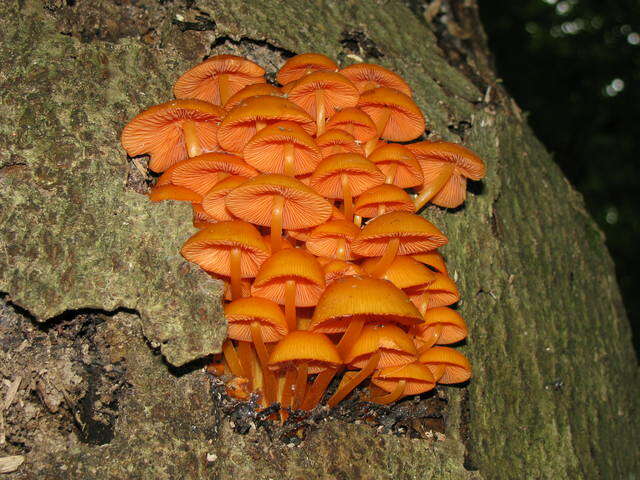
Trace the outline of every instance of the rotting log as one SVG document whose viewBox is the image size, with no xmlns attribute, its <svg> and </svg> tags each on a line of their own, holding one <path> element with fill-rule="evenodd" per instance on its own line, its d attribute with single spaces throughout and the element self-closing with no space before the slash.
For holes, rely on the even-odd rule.
<svg viewBox="0 0 640 480">
<path fill-rule="evenodd" d="M 474 1 L 434 1 L 425 9 L 420 1 L 165 1 L 11 0 L 0 3 L 0 292 L 26 316 L 40 322 L 81 312 L 109 314 L 115 344 L 123 354 L 132 394 L 123 400 L 113 440 L 103 447 L 79 444 L 52 452 L 35 443 L 17 475 L 23 478 L 186 478 L 376 478 L 629 478 L 640 470 L 637 447 L 640 442 L 638 368 L 623 307 L 603 237 L 577 194 L 530 130 L 523 115 L 494 77 Z M 211 406 L 206 382 L 198 369 L 171 370 L 149 347 L 158 347 L 169 363 L 182 366 L 218 349 L 226 331 L 219 304 L 220 285 L 180 259 L 179 246 L 191 233 L 189 208 L 183 205 L 150 205 L 144 195 L 145 181 L 118 144 L 122 126 L 141 109 L 170 99 L 172 82 L 185 70 L 212 53 L 236 53 L 250 57 L 273 73 L 289 54 L 318 50 L 345 63 L 360 59 L 384 65 L 400 73 L 414 89 L 416 101 L 426 115 L 431 137 L 463 142 L 487 160 L 488 176 L 473 189 L 465 207 L 451 213 L 430 207 L 424 213 L 451 238 L 443 252 L 464 296 L 459 308 L 470 324 L 470 338 L 464 350 L 472 360 L 475 376 L 467 388 L 448 390 L 447 440 L 437 443 L 378 434 L 367 426 L 328 423 L 311 433 L 299 449 L 273 444 L 260 431 L 238 436 Z"/>
</svg>

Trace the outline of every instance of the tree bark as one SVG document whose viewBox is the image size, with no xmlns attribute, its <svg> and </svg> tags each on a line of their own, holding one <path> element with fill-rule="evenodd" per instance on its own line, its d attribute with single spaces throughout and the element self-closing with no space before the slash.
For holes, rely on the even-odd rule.
<svg viewBox="0 0 640 480">
<path fill-rule="evenodd" d="M 110 339 L 103 347 L 126 368 L 127 395 L 120 399 L 113 440 L 99 447 L 83 442 L 53 445 L 40 435 L 29 437 L 27 459 L 14 478 L 186 478 L 318 478 L 630 478 L 639 471 L 638 370 L 625 314 L 604 239 L 576 193 L 527 126 L 525 116 L 496 80 L 474 0 L 398 1 L 291 1 L 226 0 L 168 1 L 10 0 L 0 4 L 0 290 L 17 313 L 3 310 L 7 326 L 41 322 L 47 330 L 82 313 L 110 317 L 97 329 Z M 208 381 L 193 361 L 218 350 L 226 329 L 219 304 L 220 285 L 181 259 L 178 246 L 191 234 L 189 209 L 182 205 L 149 205 L 144 194 L 145 178 L 132 166 L 118 142 L 124 124 L 144 108 L 170 100 L 172 84 L 181 73 L 210 54 L 231 53 L 245 55 L 266 67 L 271 77 L 289 54 L 323 52 L 345 64 L 355 61 L 377 62 L 401 74 L 414 89 L 416 101 L 427 117 L 429 137 L 462 142 L 485 158 L 489 175 L 473 187 L 464 207 L 450 212 L 431 207 L 424 214 L 447 234 L 451 243 L 442 251 L 463 295 L 459 306 L 471 329 L 464 351 L 472 361 L 475 376 L 467 387 L 447 390 L 446 441 L 435 441 L 379 434 L 368 426 L 330 420 L 316 429 L 296 449 L 273 441 L 260 429 L 241 436 L 214 406 Z M 6 347 L 14 358 L 24 351 L 17 342 Z"/>
</svg>

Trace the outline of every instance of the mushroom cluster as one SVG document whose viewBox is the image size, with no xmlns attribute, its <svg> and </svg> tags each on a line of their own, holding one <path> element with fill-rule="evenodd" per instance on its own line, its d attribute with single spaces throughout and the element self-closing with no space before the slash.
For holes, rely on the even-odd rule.
<svg viewBox="0 0 640 480">
<path fill-rule="evenodd" d="M 317 53 L 291 57 L 276 74 L 278 86 L 267 83 L 264 69 L 245 58 L 218 54 L 183 74 L 173 87 L 176 99 L 141 112 L 124 129 L 121 141 L 129 156 L 150 155 L 149 170 L 161 174 L 150 193 L 151 201 L 172 200 L 191 202 L 197 232 L 186 241 L 180 253 L 226 284 L 224 309 L 229 327 L 222 354 L 210 367 L 226 381 L 228 394 L 243 400 L 258 393 L 262 407 L 279 402 L 284 419 L 291 409 L 311 410 L 322 401 L 327 387 L 336 376 L 341 376 L 336 390 L 325 403 L 332 408 L 368 379 L 367 400 L 384 404 L 434 389 L 435 385 L 464 382 L 472 376 L 469 361 L 449 345 L 462 341 L 468 333 L 464 319 L 450 307 L 460 299 L 438 248 L 448 243 L 444 233 L 416 212 L 428 203 L 453 209 L 465 201 L 467 179 L 480 180 L 486 171 L 481 158 L 460 145 L 446 142 L 414 141 L 424 133 L 426 122 L 406 81 L 382 66 L 360 63 L 340 69 L 332 59 Z"/>
</svg>

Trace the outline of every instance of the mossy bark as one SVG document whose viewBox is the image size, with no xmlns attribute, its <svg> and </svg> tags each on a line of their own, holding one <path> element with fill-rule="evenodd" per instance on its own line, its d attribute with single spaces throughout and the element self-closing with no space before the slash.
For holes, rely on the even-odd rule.
<svg viewBox="0 0 640 480">
<path fill-rule="evenodd" d="M 99 448 L 81 444 L 50 457 L 35 446 L 17 475 L 26 478 L 319 478 L 632 478 L 640 469 L 636 448 L 640 440 L 638 370 L 625 314 L 604 239 L 576 193 L 527 126 L 525 118 L 492 76 L 473 2 L 444 1 L 423 16 L 420 1 L 239 1 L 231 0 L 110 2 L 81 0 L 10 1 L 0 3 L 0 291 L 39 321 L 88 309 L 112 313 L 113 345 L 125 360 L 132 393 L 124 401 L 112 443 Z M 256 59 L 272 73 L 289 53 L 320 51 L 346 64 L 360 58 L 393 68 L 407 80 L 427 118 L 431 136 L 463 142 L 486 159 L 488 175 L 462 208 L 452 212 L 431 208 L 424 213 L 451 238 L 443 252 L 463 295 L 459 308 L 470 324 L 471 335 L 463 350 L 472 360 L 475 376 L 467 388 L 450 390 L 447 441 L 434 443 L 378 434 L 367 426 L 329 423 L 312 432 L 299 449 L 273 444 L 260 431 L 244 436 L 236 435 L 211 407 L 205 378 L 197 370 L 177 375 L 148 346 L 158 346 L 170 364 L 182 365 L 218 350 L 226 330 L 219 303 L 221 285 L 182 260 L 178 247 L 192 233 L 189 208 L 183 205 L 152 205 L 131 185 L 136 174 L 118 142 L 123 125 L 138 112 L 171 97 L 171 86 L 179 74 L 209 54 L 232 51 Z"/>
</svg>

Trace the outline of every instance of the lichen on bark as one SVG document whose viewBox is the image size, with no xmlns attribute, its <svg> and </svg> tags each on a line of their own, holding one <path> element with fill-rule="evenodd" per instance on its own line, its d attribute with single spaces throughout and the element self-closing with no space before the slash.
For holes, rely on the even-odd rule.
<svg viewBox="0 0 640 480">
<path fill-rule="evenodd" d="M 584 210 L 583 203 L 529 129 L 518 109 L 492 76 L 482 51 L 451 52 L 461 41 L 439 42 L 433 32 L 440 30 L 401 1 L 260 1 L 134 2 L 4 1 L 0 6 L 0 100 L 0 290 L 41 321 L 77 309 L 113 312 L 114 347 L 123 353 L 132 393 L 124 402 L 112 442 L 100 448 L 81 444 L 49 458 L 35 447 L 21 474 L 58 478 L 366 478 L 624 478 L 638 471 L 638 372 L 624 312 L 602 235 Z M 311 433 L 299 449 L 272 443 L 261 430 L 238 436 L 211 406 L 206 382 L 200 371 L 173 371 L 149 348 L 145 338 L 177 366 L 217 350 L 226 330 L 219 305 L 220 285 L 180 259 L 179 246 L 191 233 L 189 208 L 182 205 L 154 205 L 125 185 L 130 165 L 118 141 L 123 125 L 140 110 L 170 98 L 171 85 L 181 72 L 213 52 L 235 52 L 251 56 L 273 72 L 288 54 L 316 50 L 347 63 L 357 57 L 393 68 L 408 81 L 435 137 L 461 141 L 485 158 L 489 176 L 474 188 L 464 208 L 449 213 L 432 207 L 424 213 L 451 238 L 443 252 L 464 296 L 459 308 L 470 324 L 471 334 L 464 351 L 473 361 L 475 376 L 467 388 L 448 390 L 450 409 L 445 443 L 380 435 L 365 425 L 326 424 Z M 464 26 L 474 19 L 474 2 L 441 2 Z"/>
</svg>

